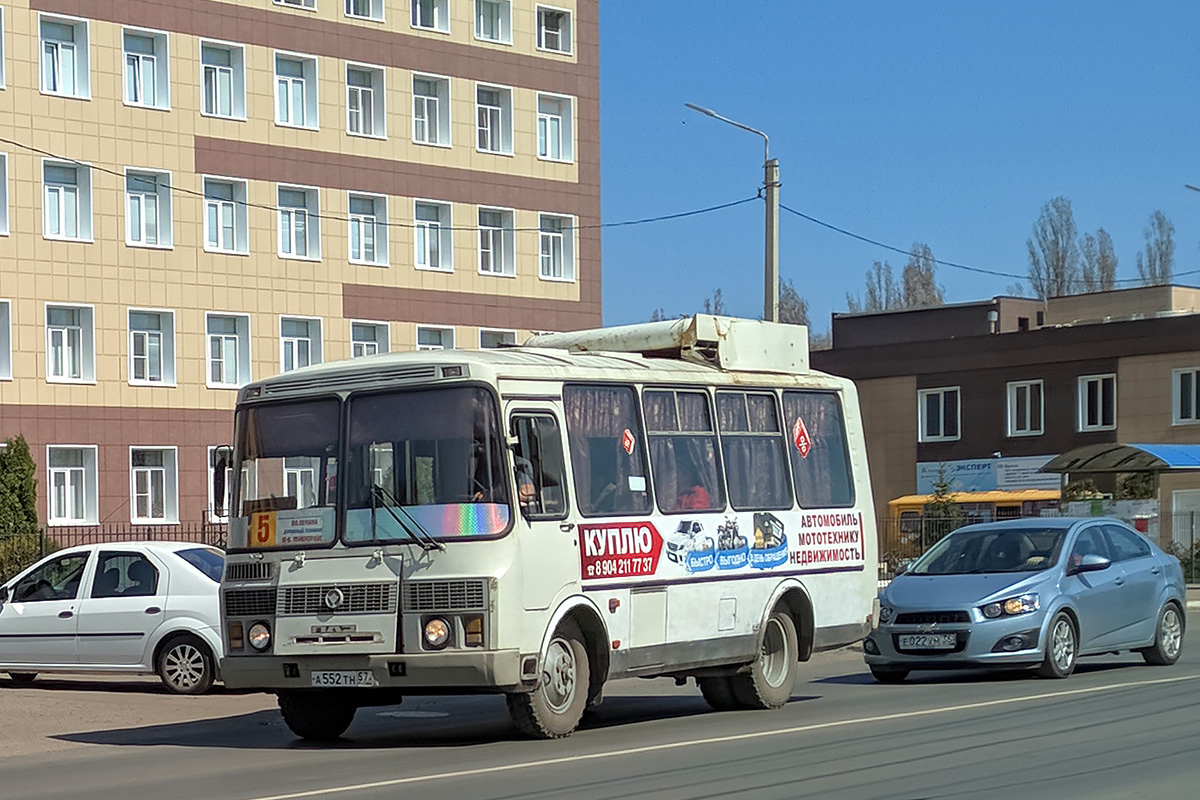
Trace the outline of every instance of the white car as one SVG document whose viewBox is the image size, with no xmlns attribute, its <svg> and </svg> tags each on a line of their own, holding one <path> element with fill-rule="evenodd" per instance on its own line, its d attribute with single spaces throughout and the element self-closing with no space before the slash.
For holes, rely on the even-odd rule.
<svg viewBox="0 0 1200 800">
<path fill-rule="evenodd" d="M 219 584 L 224 562 L 223 552 L 210 546 L 182 542 L 125 542 L 77 546 L 53 553 L 0 587 L 0 669 L 18 683 L 29 683 L 40 673 L 69 672 L 158 674 L 167 689 L 179 694 L 200 694 L 211 688 L 222 651 L 219 629 Z"/>
</svg>

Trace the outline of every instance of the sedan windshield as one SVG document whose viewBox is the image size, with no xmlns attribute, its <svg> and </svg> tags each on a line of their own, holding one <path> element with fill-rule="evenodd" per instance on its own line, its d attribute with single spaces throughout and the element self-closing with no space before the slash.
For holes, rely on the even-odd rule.
<svg viewBox="0 0 1200 800">
<path fill-rule="evenodd" d="M 944 537 L 912 565 L 908 573 L 920 575 L 1033 572 L 1047 569 L 1057 562 L 1066 532 L 1063 528 L 1032 527 L 977 527 L 959 530 Z"/>
</svg>

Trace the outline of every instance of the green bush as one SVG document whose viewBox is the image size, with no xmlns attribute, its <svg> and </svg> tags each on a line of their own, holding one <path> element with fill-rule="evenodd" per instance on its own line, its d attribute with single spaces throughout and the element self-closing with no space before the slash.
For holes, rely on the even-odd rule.
<svg viewBox="0 0 1200 800">
<path fill-rule="evenodd" d="M 20 572 L 46 555 L 59 549 L 58 543 L 50 537 L 38 534 L 19 534 L 0 537 L 0 583 L 5 583 Z"/>
</svg>

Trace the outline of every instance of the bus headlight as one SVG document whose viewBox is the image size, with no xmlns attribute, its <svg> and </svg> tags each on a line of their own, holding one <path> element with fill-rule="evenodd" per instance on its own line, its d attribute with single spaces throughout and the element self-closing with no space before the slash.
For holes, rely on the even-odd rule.
<svg viewBox="0 0 1200 800">
<path fill-rule="evenodd" d="M 271 642 L 271 634 L 269 626 L 264 622 L 255 622 L 249 629 L 247 635 L 247 639 L 252 648 L 260 652 L 266 650 L 269 646 Z"/>
<path fill-rule="evenodd" d="M 449 643 L 451 629 L 449 623 L 444 619 L 435 617 L 426 621 L 424 627 L 424 638 L 427 646 L 432 649 L 440 649 L 444 647 Z"/>
</svg>

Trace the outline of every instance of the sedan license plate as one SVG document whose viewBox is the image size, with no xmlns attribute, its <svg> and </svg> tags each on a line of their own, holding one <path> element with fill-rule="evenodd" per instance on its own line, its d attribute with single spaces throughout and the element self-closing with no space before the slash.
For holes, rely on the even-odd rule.
<svg viewBox="0 0 1200 800">
<path fill-rule="evenodd" d="M 899 648 L 907 650 L 936 649 L 953 649 L 957 643 L 957 635 L 953 633 L 942 633 L 940 634 L 921 634 L 899 635 L 897 644 Z"/>
<path fill-rule="evenodd" d="M 311 676 L 311 686 L 316 687 L 331 688 L 336 687 L 347 687 L 351 688 L 372 687 L 377 686 L 373 673 L 369 670 L 359 670 L 357 671 L 312 671 Z"/>
</svg>

